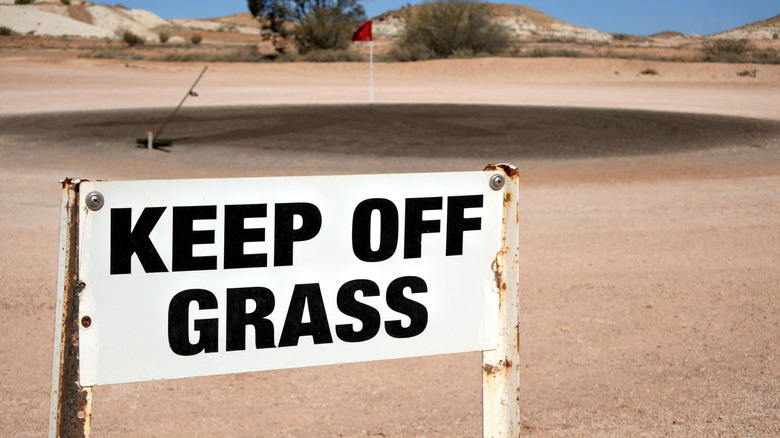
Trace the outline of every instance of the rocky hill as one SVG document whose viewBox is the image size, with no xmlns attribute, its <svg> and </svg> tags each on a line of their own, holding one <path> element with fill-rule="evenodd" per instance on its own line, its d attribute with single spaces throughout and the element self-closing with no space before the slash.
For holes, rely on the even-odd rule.
<svg viewBox="0 0 780 438">
<path fill-rule="evenodd" d="M 208 20 L 196 20 L 184 19 L 166 20 L 148 11 L 137 9 L 129 9 L 120 5 L 111 6 L 76 0 L 71 0 L 69 5 L 64 5 L 60 2 L 37 1 L 28 5 L 14 5 L 14 0 L 0 0 L 0 26 L 6 27 L 19 34 L 56 37 L 63 36 L 91 38 L 105 38 L 112 39 L 121 38 L 124 31 L 129 31 L 149 41 L 158 40 L 160 30 L 175 29 L 190 31 L 238 33 L 256 35 L 260 33 L 260 25 L 248 14 L 239 14 L 245 19 L 231 20 L 227 17 Z M 170 42 L 176 43 L 176 36 Z"/>
<path fill-rule="evenodd" d="M 754 23 L 749 24 L 724 32 L 717 34 L 718 37 L 735 38 L 762 39 L 760 40 L 780 39 L 780 14 L 769 19 Z"/>
<path fill-rule="evenodd" d="M 197 32 L 249 35 L 261 34 L 261 26 L 248 12 L 225 17 L 209 19 L 184 19 L 166 20 L 148 11 L 115 6 L 102 5 L 80 0 L 71 0 L 67 6 L 58 1 L 36 1 L 28 5 L 14 5 L 14 0 L 0 0 L 0 26 L 8 28 L 18 34 L 56 37 L 63 36 L 90 38 L 115 39 L 121 38 L 124 31 L 129 31 L 149 41 L 157 41 L 160 32 L 174 30 L 173 34 L 183 34 Z M 529 7 L 503 4 L 489 4 L 491 15 L 496 22 L 506 26 L 516 41 L 562 41 L 594 43 L 607 43 L 613 39 L 613 35 L 593 29 L 587 29 L 558 20 Z M 780 15 L 772 18 L 718 34 L 713 37 L 726 38 L 778 39 L 780 33 Z M 374 18 L 374 31 L 376 39 L 392 40 L 402 33 L 406 13 L 420 6 L 412 6 L 388 12 Z M 173 36 L 170 43 L 185 42 L 181 36 Z"/>
<path fill-rule="evenodd" d="M 611 34 L 575 26 L 549 16 L 529 7 L 516 5 L 498 4 L 489 4 L 490 14 L 496 22 L 506 26 L 514 40 L 542 40 L 600 42 L 607 42 L 611 40 Z M 385 13 L 375 18 L 374 28 L 375 38 L 380 39 L 393 39 L 398 37 L 403 30 L 405 15 L 420 6 L 412 6 Z"/>
</svg>

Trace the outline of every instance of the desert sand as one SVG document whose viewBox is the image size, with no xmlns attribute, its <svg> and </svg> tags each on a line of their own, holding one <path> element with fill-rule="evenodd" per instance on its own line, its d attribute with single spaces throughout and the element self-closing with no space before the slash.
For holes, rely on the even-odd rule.
<svg viewBox="0 0 780 438">
<path fill-rule="evenodd" d="M 607 59 L 480 59 L 375 65 L 374 104 L 369 105 L 368 64 L 212 64 L 178 118 L 165 131 L 176 142 L 169 153 L 135 148 L 135 138 L 162 122 L 200 72 L 202 65 L 69 58 L 9 51 L 0 55 L 0 201 L 0 279 L 6 286 L 0 297 L 0 436 L 43 437 L 48 427 L 58 248 L 60 177 L 110 180 L 479 170 L 490 162 L 512 162 L 521 172 L 521 436 L 767 436 L 780 435 L 780 304 L 780 66 L 665 63 Z M 98 387 L 94 389 L 93 437 L 204 436 L 269 437 L 470 437 L 481 436 L 481 354 L 466 354 Z M 756 68 L 756 78 L 736 76 L 739 71 Z M 659 75 L 639 74 L 650 67 Z"/>
</svg>

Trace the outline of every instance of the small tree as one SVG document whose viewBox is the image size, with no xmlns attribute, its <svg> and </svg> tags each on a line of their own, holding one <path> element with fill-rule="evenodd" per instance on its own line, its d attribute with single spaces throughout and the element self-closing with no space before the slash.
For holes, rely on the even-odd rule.
<svg viewBox="0 0 780 438">
<path fill-rule="evenodd" d="M 509 33 L 505 27 L 491 19 L 487 5 L 463 0 L 442 0 L 424 4 L 408 9 L 406 17 L 406 27 L 392 54 L 401 60 L 414 60 L 430 58 L 446 58 L 456 55 L 461 57 L 465 54 L 477 55 L 482 53 L 494 55 L 502 52 L 507 48 L 509 41 Z"/>
<path fill-rule="evenodd" d="M 365 12 L 359 0 L 249 0 L 248 4 L 250 11 L 254 16 L 263 18 L 266 22 L 265 26 L 274 32 L 284 34 L 292 34 L 302 53 L 313 50 L 322 49 L 336 49 L 348 47 L 351 33 L 365 17 Z"/>
<path fill-rule="evenodd" d="M 123 41 L 130 46 L 143 45 L 145 41 L 141 37 L 128 30 L 123 32 Z"/>
<path fill-rule="evenodd" d="M 192 43 L 192 44 L 199 45 L 202 40 L 202 36 L 197 34 L 196 35 L 192 35 L 190 39 Z"/>
<path fill-rule="evenodd" d="M 280 33 L 282 31 L 285 19 L 289 15 L 288 6 L 285 1 L 269 0 L 248 0 L 248 6 L 251 14 L 255 17 L 261 18 L 265 20 L 264 27 L 276 33 Z"/>
<path fill-rule="evenodd" d="M 169 34 L 166 32 L 159 32 L 158 37 L 159 37 L 159 41 L 164 44 L 170 39 L 170 34 Z"/>
<path fill-rule="evenodd" d="M 313 50 L 334 49 L 343 49 L 349 46 L 351 34 L 358 25 L 363 16 L 350 13 L 334 5 L 333 7 L 316 8 L 309 13 L 302 16 L 294 35 L 303 53 Z"/>
</svg>

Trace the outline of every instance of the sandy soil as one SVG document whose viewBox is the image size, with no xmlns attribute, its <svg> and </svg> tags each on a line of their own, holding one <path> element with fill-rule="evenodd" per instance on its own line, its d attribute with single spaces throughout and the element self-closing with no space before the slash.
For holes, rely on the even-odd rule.
<svg viewBox="0 0 780 438">
<path fill-rule="evenodd" d="M 492 161 L 512 161 L 521 170 L 522 436 L 777 436 L 780 432 L 780 374 L 777 354 L 780 329 L 780 189 L 780 67 L 657 63 L 619 60 L 495 59 L 376 65 L 375 107 L 368 107 L 367 64 L 212 65 L 179 119 L 165 132 L 177 141 L 170 153 L 135 148 L 134 139 L 161 122 L 197 76 L 201 66 L 71 59 L 6 51 L 0 54 L 0 203 L 0 281 L 7 286 L 0 296 L 0 436 L 44 436 L 48 420 L 59 213 L 59 177 L 72 176 L 104 180 L 475 170 Z M 94 390 L 93 436 L 473 437 L 481 435 L 481 354 L 469 354 L 100 387 Z M 757 78 L 738 77 L 737 71 L 758 68 Z M 659 71 L 657 77 L 639 74 L 648 67 Z"/>
</svg>

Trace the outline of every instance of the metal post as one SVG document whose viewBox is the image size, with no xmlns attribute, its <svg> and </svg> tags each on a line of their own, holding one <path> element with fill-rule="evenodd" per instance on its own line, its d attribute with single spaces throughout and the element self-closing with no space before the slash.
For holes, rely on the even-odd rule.
<svg viewBox="0 0 780 438">
<path fill-rule="evenodd" d="M 501 251 L 497 254 L 493 269 L 495 274 L 496 286 L 499 296 L 499 326 L 498 349 L 483 352 L 483 438 L 513 438 L 519 435 L 519 249 L 519 206 L 518 202 L 519 178 L 518 170 L 509 164 L 489 165 L 486 170 L 503 171 L 506 175 L 504 202 L 504 227 Z"/>
<path fill-rule="evenodd" d="M 148 136 L 147 139 L 147 149 L 149 150 L 153 149 L 153 142 L 154 132 L 151 130 L 150 130 L 146 132 Z"/>
<path fill-rule="evenodd" d="M 79 186 L 81 181 L 77 179 L 65 179 L 60 181 L 63 187 L 62 200 L 60 243 L 56 312 L 56 324 L 53 354 L 52 392 L 49 428 L 49 438 L 88 437 L 90 432 L 92 387 L 82 387 L 79 383 L 79 316 L 78 293 L 84 287 L 78 277 L 79 256 L 78 252 Z"/>
<path fill-rule="evenodd" d="M 370 103 L 373 104 L 374 102 L 374 80 L 373 75 L 374 55 L 373 50 L 374 46 L 373 37 L 370 41 Z"/>
<path fill-rule="evenodd" d="M 208 67 L 209 66 L 205 66 L 191 87 L 166 121 L 161 127 L 156 130 L 157 135 L 158 134 L 162 133 L 167 125 L 171 122 L 186 100 L 190 96 L 197 97 L 197 93 L 195 93 L 194 89 L 205 73 Z"/>
</svg>

